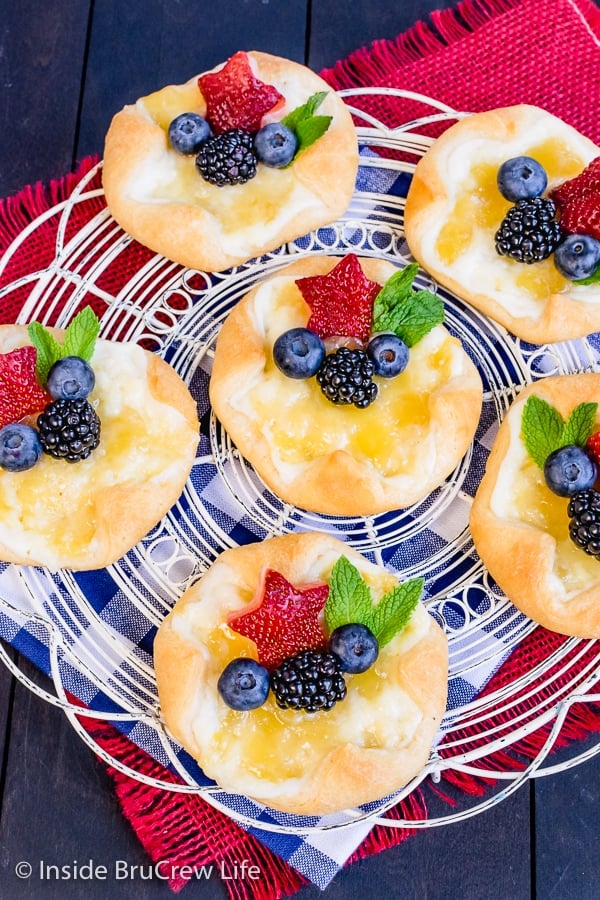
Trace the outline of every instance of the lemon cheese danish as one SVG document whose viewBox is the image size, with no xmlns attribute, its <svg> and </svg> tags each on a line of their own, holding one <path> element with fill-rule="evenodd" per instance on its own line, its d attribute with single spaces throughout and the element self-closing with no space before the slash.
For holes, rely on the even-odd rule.
<svg viewBox="0 0 600 900">
<path fill-rule="evenodd" d="M 478 372 L 460 344 L 443 326 L 443 305 L 432 293 L 411 289 L 416 266 L 400 271 L 387 261 L 348 255 L 342 258 L 312 256 L 291 264 L 249 292 L 229 314 L 218 337 L 209 389 L 214 411 L 238 448 L 272 490 L 285 501 L 315 512 L 338 515 L 364 515 L 407 506 L 423 499 L 449 475 L 465 453 L 475 432 L 481 409 L 482 387 Z"/>
<path fill-rule="evenodd" d="M 501 425 L 473 504 L 470 521 L 473 539 L 480 557 L 506 596 L 533 621 L 560 633 L 587 638 L 600 638 L 600 493 L 598 489 L 598 469 L 600 454 L 599 373 L 547 377 L 525 388 L 511 407 Z"/>
<path fill-rule="evenodd" d="M 67 330 L 5 325 L 0 331 L 0 560 L 58 568 L 93 569 L 111 564 L 138 542 L 161 518 L 179 497 L 194 461 L 199 434 L 196 404 L 184 383 L 165 361 L 134 344 L 96 340 L 93 323 L 91 341 L 78 316 Z"/>
<path fill-rule="evenodd" d="M 471 115 L 460 120 L 438 138 L 417 165 L 406 202 L 405 231 L 409 247 L 418 261 L 441 283 L 519 337 L 533 343 L 546 343 L 584 336 L 600 328 L 600 224 L 597 217 L 600 204 L 600 148 L 563 121 L 541 109 L 530 105 L 518 105 Z"/>
<path fill-rule="evenodd" d="M 338 811 L 381 798 L 404 786 L 424 768 L 445 707 L 447 688 L 447 642 L 444 633 L 420 603 L 422 579 L 399 584 L 396 578 L 335 538 L 315 532 L 282 536 L 223 552 L 204 575 L 178 601 L 158 630 L 153 649 L 161 710 L 168 729 L 221 787 L 290 813 L 314 815 Z"/>
<path fill-rule="evenodd" d="M 264 52 L 239 52 L 217 68 L 180 85 L 170 85 L 129 105 L 114 116 L 106 137 L 102 180 L 109 210 L 126 232 L 151 249 L 186 266 L 211 271 L 222 270 L 244 262 L 335 220 L 346 210 L 352 196 L 358 164 L 357 139 L 350 114 L 343 102 L 318 75 L 302 65 Z"/>
</svg>

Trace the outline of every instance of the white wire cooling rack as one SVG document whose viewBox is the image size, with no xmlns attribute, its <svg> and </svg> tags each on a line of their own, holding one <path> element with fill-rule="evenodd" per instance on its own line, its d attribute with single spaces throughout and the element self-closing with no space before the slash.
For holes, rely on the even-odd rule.
<svg viewBox="0 0 600 900">
<path fill-rule="evenodd" d="M 523 384 L 547 375 L 597 369 L 596 349 L 586 340 L 540 347 L 524 344 L 419 273 L 418 284 L 438 291 L 445 301 L 447 327 L 458 336 L 479 370 L 484 384 L 484 411 L 476 441 L 448 480 L 423 503 L 392 513 L 364 518 L 325 517 L 286 505 L 270 492 L 238 452 L 209 409 L 207 387 L 216 335 L 229 310 L 251 287 L 301 255 L 354 252 L 386 258 L 401 266 L 411 261 L 403 230 L 404 200 L 413 167 L 432 141 L 422 130 L 464 115 L 428 98 L 403 91 L 364 89 L 341 92 L 355 116 L 362 153 L 354 201 L 342 220 L 224 274 L 189 271 L 157 255 L 145 253 L 115 224 L 102 201 L 99 165 L 87 174 L 68 198 L 42 214 L 19 235 L 0 262 L 0 300 L 21 302 L 20 320 L 66 324 L 81 307 L 91 302 L 100 313 L 103 336 L 140 343 L 167 358 L 196 396 L 202 417 L 203 442 L 191 477 L 179 501 L 146 539 L 105 572 L 125 611 L 112 619 L 90 601 L 86 579 L 65 571 L 9 567 L 16 592 L 0 597 L 0 614 L 47 645 L 55 694 L 26 678 L 0 645 L 0 657 L 16 678 L 48 702 L 62 709 L 77 733 L 100 757 L 123 773 L 164 790 L 200 793 L 211 803 L 247 826 L 304 833 L 314 828 L 339 828 L 366 819 L 392 827 L 428 828 L 477 814 L 510 794 L 530 778 L 572 766 L 600 751 L 600 743 L 575 744 L 569 753 L 554 752 L 570 709 L 599 702 L 600 645 L 592 641 L 557 639 L 532 669 L 492 692 L 480 694 L 479 689 L 536 626 L 509 603 L 490 580 L 474 550 L 467 525 L 469 505 L 499 422 Z M 298 530 L 328 530 L 404 578 L 425 576 L 428 608 L 448 633 L 450 652 L 450 703 L 437 744 L 425 769 L 400 795 L 316 825 L 305 819 L 273 824 L 258 822 L 213 784 L 182 754 L 163 728 L 147 640 L 183 591 L 206 570 L 221 550 L 245 541 Z M 462 795 L 455 805 L 423 819 L 386 818 L 385 812 L 419 785 L 438 782 L 448 771 L 497 781 L 480 804 Z M 81 715 L 112 721 L 180 778 L 177 784 L 149 777 L 108 755 L 79 723 Z M 411 100 L 428 108 L 427 114 L 390 128 L 367 110 L 383 95 Z M 49 225 L 55 229 L 54 255 L 40 269 L 11 280 L 6 273 Z M 537 751 L 525 759 L 515 749 L 515 765 L 506 765 L 506 753 L 544 726 L 546 731 Z M 88 706 L 83 708 L 69 701 L 73 692 Z"/>
</svg>

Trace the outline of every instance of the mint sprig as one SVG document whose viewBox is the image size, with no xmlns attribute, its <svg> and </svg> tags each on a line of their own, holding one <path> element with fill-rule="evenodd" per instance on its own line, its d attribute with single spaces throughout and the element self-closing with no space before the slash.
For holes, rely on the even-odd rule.
<svg viewBox="0 0 600 900">
<path fill-rule="evenodd" d="M 100 325 L 98 318 L 90 307 L 85 307 L 74 318 L 66 328 L 62 345 L 57 340 L 52 333 L 43 325 L 37 321 L 29 324 L 28 331 L 30 341 L 37 350 L 36 371 L 39 380 L 42 385 L 46 383 L 49 371 L 57 360 L 69 356 L 77 356 L 89 362 L 93 354 L 96 340 L 99 333 Z"/>
<path fill-rule="evenodd" d="M 585 446 L 594 430 L 598 403 L 581 403 L 571 411 L 566 421 L 555 407 L 543 399 L 532 394 L 527 400 L 523 410 L 521 422 L 521 433 L 526 449 L 533 460 L 542 470 L 549 455 L 556 450 L 567 445 Z"/>
<path fill-rule="evenodd" d="M 351 624 L 363 624 L 373 633 L 377 640 L 380 648 L 391 641 L 394 636 L 406 626 L 419 601 L 425 581 L 421 578 L 412 579 L 396 586 L 375 604 L 370 588 L 357 569 L 345 556 L 341 556 L 333 567 L 329 584 L 329 594 L 324 610 L 325 627 L 330 635 L 340 625 Z"/>
<path fill-rule="evenodd" d="M 595 284 L 600 283 L 600 266 L 599 264 L 591 275 L 584 279 L 576 280 L 574 282 L 575 284 L 584 285 L 591 285 Z"/>
<path fill-rule="evenodd" d="M 419 269 L 418 264 L 414 263 L 394 273 L 385 284 L 374 300 L 372 332 L 393 332 L 410 348 L 425 336 L 433 327 L 444 322 L 444 307 L 441 299 L 428 290 L 415 290 L 412 285 Z"/>
<path fill-rule="evenodd" d="M 310 96 L 306 102 L 289 113 L 281 120 L 281 124 L 293 131 L 298 141 L 298 146 L 291 162 L 293 162 L 301 151 L 306 149 L 314 143 L 327 131 L 332 120 L 332 116 L 314 115 L 327 95 L 328 91 L 320 91 Z"/>
</svg>

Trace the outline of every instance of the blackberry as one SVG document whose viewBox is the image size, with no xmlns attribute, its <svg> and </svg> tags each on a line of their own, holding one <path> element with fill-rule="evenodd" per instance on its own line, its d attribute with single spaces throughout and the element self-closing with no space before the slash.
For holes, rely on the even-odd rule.
<svg viewBox="0 0 600 900">
<path fill-rule="evenodd" d="M 240 129 L 233 129 L 208 138 L 201 147 L 196 158 L 196 166 L 204 179 L 218 186 L 242 184 L 253 178 L 256 174 L 257 158 L 253 148 L 253 140 L 250 134 Z"/>
<path fill-rule="evenodd" d="M 335 404 L 352 404 L 359 408 L 366 408 L 375 400 L 378 393 L 378 386 L 372 381 L 375 367 L 373 362 L 364 350 L 341 347 L 326 356 L 317 373 L 316 378 L 325 397 Z"/>
<path fill-rule="evenodd" d="M 40 443 L 44 452 L 58 459 L 64 459 L 69 462 L 76 462 L 87 458 L 98 445 L 100 438 L 100 420 L 94 409 L 86 399 L 58 399 L 48 404 L 38 417 L 37 422 Z"/>
<path fill-rule="evenodd" d="M 550 256 L 561 241 L 563 234 L 560 224 L 555 220 L 556 206 L 553 200 L 538 197 L 519 201 L 508 210 L 495 236 L 495 244 L 498 254 L 508 256 L 518 261 L 530 264 L 544 259 Z"/>
<path fill-rule="evenodd" d="M 325 651 L 305 650 L 287 658 L 271 674 L 271 687 L 278 707 L 312 712 L 331 709 L 337 701 L 342 700 L 346 694 L 346 688 L 340 660 L 333 654 Z"/>
<path fill-rule="evenodd" d="M 590 489 L 580 491 L 571 498 L 568 505 L 568 514 L 570 519 L 569 530 L 571 540 L 588 554 L 600 560 L 600 492 Z"/>
</svg>

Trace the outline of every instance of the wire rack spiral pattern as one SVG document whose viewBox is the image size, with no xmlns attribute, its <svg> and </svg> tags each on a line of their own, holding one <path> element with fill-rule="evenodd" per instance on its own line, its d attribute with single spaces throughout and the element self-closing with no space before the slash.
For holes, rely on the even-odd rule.
<svg viewBox="0 0 600 900">
<path fill-rule="evenodd" d="M 0 598 L 0 615 L 28 629 L 48 646 L 55 695 L 28 681 L 1 647 L 0 655 L 13 674 L 50 703 L 62 708 L 81 738 L 112 765 L 144 782 L 170 790 L 201 793 L 214 805 L 246 824 L 273 830 L 296 831 L 343 826 L 364 818 L 394 827 L 426 827 L 476 814 L 514 790 L 527 778 L 573 764 L 599 750 L 598 746 L 542 769 L 571 705 L 600 700 L 593 692 L 599 676 L 600 651 L 589 641 L 566 640 L 528 675 L 487 696 L 465 696 L 460 685 L 482 683 L 536 626 L 507 602 L 487 576 L 474 550 L 467 527 L 469 506 L 499 422 L 523 384 L 550 374 L 596 369 L 596 352 L 587 340 L 536 348 L 522 343 L 420 274 L 418 285 L 440 292 L 446 306 L 446 322 L 478 367 L 484 386 L 484 406 L 476 441 L 449 479 L 424 502 L 407 509 L 364 519 L 316 515 L 284 504 L 268 490 L 237 450 L 209 409 L 207 389 L 216 336 L 231 307 L 256 283 L 302 255 L 353 252 L 387 258 L 401 267 L 411 260 L 403 235 L 404 196 L 414 164 L 432 142 L 419 131 L 427 125 L 462 115 L 422 96 L 390 91 L 436 110 L 392 129 L 352 104 L 375 90 L 342 91 L 355 116 L 362 152 L 356 195 L 344 219 L 225 274 L 194 273 L 158 256 L 149 256 L 115 292 L 106 290 L 107 275 L 132 245 L 103 206 L 74 234 L 68 225 L 76 205 L 99 201 L 102 190 L 90 187 L 96 171 L 83 178 L 71 196 L 31 224 L 10 247 L 2 268 L 45 220 L 58 221 L 55 258 L 42 270 L 3 287 L 0 297 L 25 288 L 29 291 L 19 319 L 65 324 L 91 297 L 102 306 L 102 333 L 112 339 L 138 342 L 167 358 L 196 395 L 202 420 L 202 440 L 192 475 L 178 503 L 144 541 L 106 571 L 120 598 L 127 600 L 127 614 L 100 615 L 86 599 L 86 577 L 65 571 L 53 574 L 40 569 L 14 569 L 14 576 L 30 601 L 24 610 Z M 331 532 L 404 578 L 424 575 L 428 608 L 449 636 L 451 701 L 441 732 L 442 741 L 422 774 L 399 795 L 317 826 L 306 820 L 258 824 L 246 801 L 237 805 L 179 753 L 162 726 L 147 638 L 183 592 L 226 547 L 276 534 L 313 529 Z M 430 774 L 435 781 L 444 769 L 491 775 L 484 762 L 501 746 L 505 748 L 545 724 L 552 725 L 542 751 L 518 772 L 493 770 L 496 779 L 509 784 L 483 802 L 416 822 L 385 818 L 385 811 Z M 82 714 L 113 721 L 180 777 L 181 784 L 162 782 L 128 769 L 97 746 L 76 719 Z M 67 683 L 84 703 L 94 696 L 93 709 L 74 706 L 67 697 Z M 478 726 L 484 735 L 475 746 L 464 738 L 465 728 Z M 524 698 L 533 699 L 527 714 L 519 706 Z"/>
</svg>

